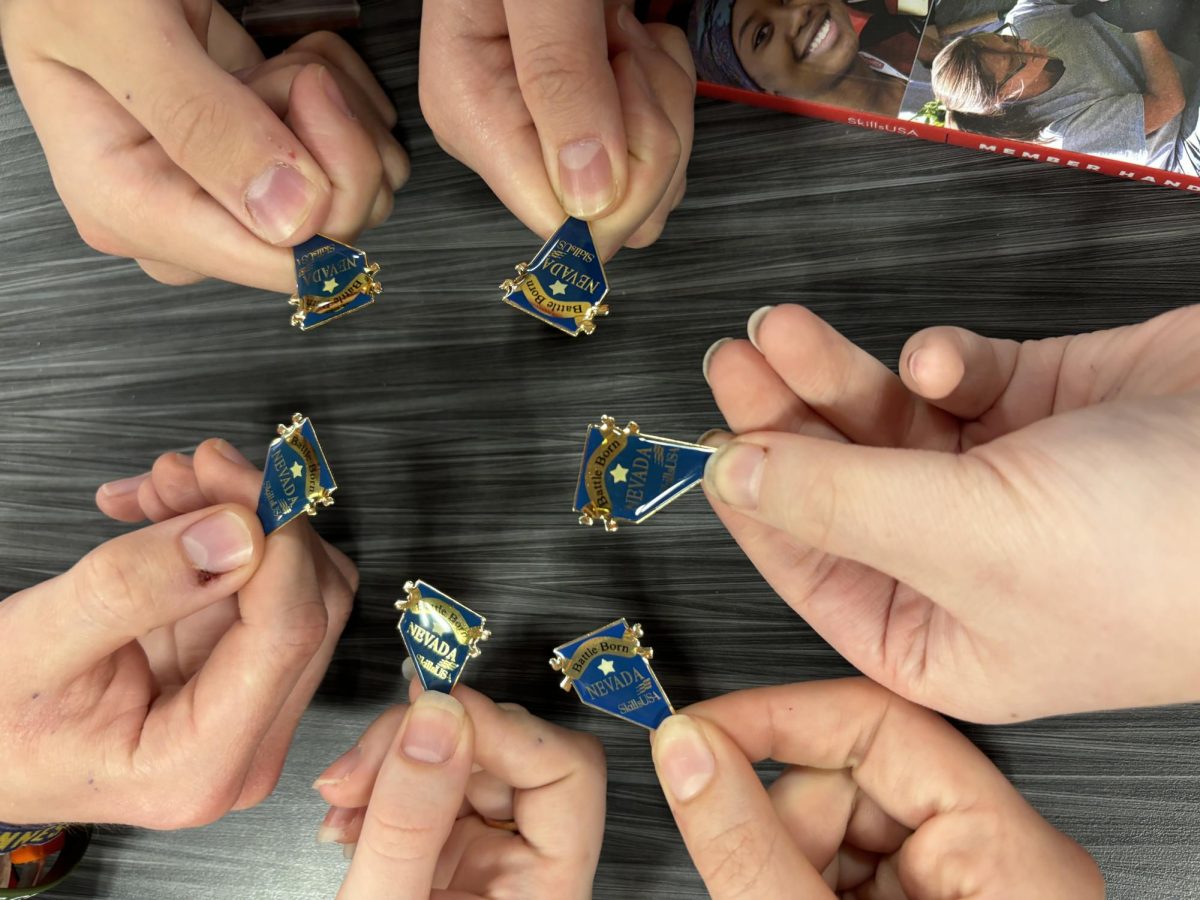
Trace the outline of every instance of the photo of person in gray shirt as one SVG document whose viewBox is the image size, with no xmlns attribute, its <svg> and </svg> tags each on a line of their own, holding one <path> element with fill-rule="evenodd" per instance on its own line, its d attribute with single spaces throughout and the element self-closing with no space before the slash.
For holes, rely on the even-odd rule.
<svg viewBox="0 0 1200 900">
<path fill-rule="evenodd" d="M 932 63 L 933 92 L 947 108 L 947 126 L 990 136 L 1026 141 L 1191 175 L 1200 175 L 1200 134 L 1197 127 L 1200 93 L 1195 65 L 1169 52 L 1157 30 L 1144 18 L 1122 12 L 1117 2 L 1079 16 L 1076 4 L 1043 0 L 1020 0 L 1003 19 L 1011 34 L 988 32 L 968 34 L 946 45 Z"/>
</svg>

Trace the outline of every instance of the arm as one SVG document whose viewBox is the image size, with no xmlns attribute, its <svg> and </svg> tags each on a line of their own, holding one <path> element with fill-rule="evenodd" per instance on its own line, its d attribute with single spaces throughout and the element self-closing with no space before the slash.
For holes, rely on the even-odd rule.
<svg viewBox="0 0 1200 900">
<path fill-rule="evenodd" d="M 1157 32 L 1152 30 L 1135 32 L 1132 36 L 1136 43 L 1146 76 L 1146 86 L 1143 96 L 1145 107 L 1144 117 L 1146 134 L 1150 134 L 1162 127 L 1182 111 L 1185 104 L 1185 97 L 1181 81 L 1170 55 Z"/>
</svg>

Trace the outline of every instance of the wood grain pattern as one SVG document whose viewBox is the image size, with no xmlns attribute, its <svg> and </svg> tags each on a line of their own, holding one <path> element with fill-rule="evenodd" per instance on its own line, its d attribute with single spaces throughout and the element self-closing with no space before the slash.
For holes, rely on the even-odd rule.
<svg viewBox="0 0 1200 900">
<path fill-rule="evenodd" d="M 955 323 L 997 336 L 1031 338 L 1129 323 L 1193 300 L 1200 264 L 1194 250 L 1200 202 L 1185 194 L 735 106 L 701 103 L 687 198 L 654 248 L 621 254 L 609 265 L 614 313 L 591 338 L 571 341 L 500 304 L 493 286 L 538 245 L 472 174 L 439 151 L 420 118 L 416 95 L 416 9 L 383 1 L 366 4 L 369 27 L 353 38 L 396 99 L 415 171 L 389 222 L 364 240 L 387 289 L 377 307 L 311 335 L 290 330 L 283 298 L 218 283 L 173 290 L 149 282 L 130 262 L 103 258 L 83 246 L 56 197 L 37 143 L 4 70 L 0 98 L 0 597 L 61 571 L 96 543 L 122 530 L 102 518 L 90 500 L 98 482 L 139 472 L 158 454 L 220 434 L 257 459 L 277 423 L 298 408 L 314 418 L 342 488 L 318 528 L 356 560 L 363 575 L 356 611 L 319 695 L 301 728 L 278 789 L 265 804 L 201 830 L 168 834 L 113 829 L 100 836 L 79 873 L 54 898 L 332 898 L 345 867 L 338 851 L 311 843 L 325 808 L 308 785 L 399 691 L 402 650 L 391 605 L 406 578 L 422 577 L 487 614 L 495 636 L 469 675 L 491 694 L 603 738 L 610 764 L 609 820 L 596 897 L 695 897 L 704 895 L 654 780 L 644 733 L 587 711 L 559 690 L 546 662 L 550 647 L 621 614 L 644 623 L 660 677 L 677 706 L 746 686 L 844 675 L 852 670 L 768 589 L 696 494 L 650 524 L 611 536 L 575 526 L 569 503 L 584 424 L 605 412 L 636 419 L 650 432 L 688 438 L 721 421 L 699 371 L 703 351 L 720 336 L 741 334 L 750 311 L 769 302 L 802 301 L 890 365 L 909 333 L 932 323 Z M 1003 728 L 966 729 L 1051 821 L 1080 840 L 1101 861 L 1114 899 L 1200 897 L 1200 721 L 1195 706 L 1056 719 Z"/>
</svg>

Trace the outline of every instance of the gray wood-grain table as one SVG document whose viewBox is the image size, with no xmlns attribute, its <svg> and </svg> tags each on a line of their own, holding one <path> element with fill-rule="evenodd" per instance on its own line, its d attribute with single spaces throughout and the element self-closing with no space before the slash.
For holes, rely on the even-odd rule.
<svg viewBox="0 0 1200 900">
<path fill-rule="evenodd" d="M 225 436 L 255 458 L 293 409 L 313 416 L 342 487 L 316 526 L 356 561 L 363 576 L 356 609 L 323 686 L 300 728 L 277 791 L 262 805 L 206 828 L 176 833 L 105 829 L 59 898 L 332 898 L 346 865 L 337 849 L 313 843 L 324 808 L 309 783 L 399 691 L 402 656 L 392 604 L 406 578 L 422 577 L 487 614 L 495 634 L 470 677 L 491 694 L 602 738 L 610 764 L 608 829 L 595 889 L 598 898 L 703 896 L 654 779 L 644 732 L 587 710 L 559 689 L 546 661 L 553 645 L 621 615 L 643 623 L 663 682 L 677 706 L 748 686 L 845 675 L 852 669 L 769 590 L 696 493 L 647 526 L 610 535 L 576 526 L 570 507 L 584 425 L 604 413 L 636 419 L 650 432 L 689 438 L 721 421 L 699 370 L 703 352 L 718 337 L 741 334 L 749 312 L 764 304 L 796 300 L 809 306 L 891 366 L 907 335 L 928 324 L 953 323 L 996 336 L 1034 338 L 1135 322 L 1193 300 L 1200 277 L 1200 197 L 733 105 L 699 103 L 688 195 L 655 247 L 620 253 L 608 267 L 613 313 L 591 337 L 572 341 L 499 303 L 494 285 L 538 244 L 475 176 L 440 151 L 420 118 L 416 93 L 417 29 L 412 3 L 367 3 L 365 29 L 350 35 L 399 105 L 414 174 L 389 221 L 361 242 L 382 266 L 386 293 L 374 308 L 312 334 L 291 330 L 284 298 L 215 282 L 176 290 L 150 283 L 131 262 L 102 257 L 82 245 L 53 189 L 38 143 L 3 69 L 0 110 L 0 597 L 59 573 L 93 545 L 123 530 L 98 514 L 91 499 L 98 482 L 137 473 L 164 450 L 186 451 L 208 435 Z M 1100 861 L 1115 899 L 1200 897 L 1200 793 L 1197 707 L 1058 718 L 1007 727 L 965 729 L 1048 819 L 1083 843 Z"/>
</svg>

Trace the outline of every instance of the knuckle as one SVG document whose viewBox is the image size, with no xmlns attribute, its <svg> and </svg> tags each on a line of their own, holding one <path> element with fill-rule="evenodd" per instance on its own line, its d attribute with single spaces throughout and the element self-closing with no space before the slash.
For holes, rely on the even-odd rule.
<svg viewBox="0 0 1200 900">
<path fill-rule="evenodd" d="M 342 55 L 354 52 L 351 46 L 343 39 L 332 31 L 322 30 L 307 35 L 292 45 L 291 50 L 309 50 L 321 56 L 325 59 L 331 61 Z"/>
<path fill-rule="evenodd" d="M 685 76 L 689 90 L 695 91 L 696 76 L 694 60 L 686 34 L 682 29 L 663 23 L 647 23 L 646 27 L 655 41 L 677 66 L 679 72 Z"/>
<path fill-rule="evenodd" d="M 546 107 L 560 107 L 588 103 L 588 79 L 569 47 L 556 42 L 541 45 L 527 54 L 521 65 L 518 79 L 523 93 L 531 94 Z"/>
<path fill-rule="evenodd" d="M 1002 883 L 1006 875 L 1000 868 L 1006 868 L 1003 854 L 979 852 L 986 847 L 1020 846 L 1020 841 L 1008 841 L 1003 828 L 1004 817 L 994 809 L 977 807 L 972 810 L 931 822 L 913 835 L 905 844 L 903 864 L 917 883 L 933 886 L 935 894 L 956 895 L 967 884 Z"/>
<path fill-rule="evenodd" d="M 755 891 L 765 869 L 767 859 L 774 850 L 774 838 L 763 833 L 753 819 L 742 819 L 731 824 L 704 842 L 696 856 L 698 869 L 709 891 L 724 897 L 755 896 Z"/>
<path fill-rule="evenodd" d="M 137 259 L 138 265 L 147 276 L 159 284 L 175 287 L 184 286 L 197 283 L 203 280 L 203 276 L 192 272 L 174 267 L 166 267 L 155 264 L 153 261 Z"/>
<path fill-rule="evenodd" d="M 339 586 L 327 592 L 326 598 L 327 604 L 327 631 L 340 635 L 349 620 L 353 608 L 354 588 L 343 581 Z"/>
<path fill-rule="evenodd" d="M 163 123 L 163 129 L 168 145 L 168 153 L 180 167 L 187 171 L 198 165 L 212 162 L 210 148 L 218 147 L 225 148 L 220 155 L 227 156 L 227 143 L 236 138 L 237 130 L 233 127 L 232 110 L 215 95 L 207 92 L 197 92 L 181 97 L 159 100 L 159 115 L 155 117 Z"/>
<path fill-rule="evenodd" d="M 79 613 L 86 621 L 100 629 L 136 633 L 146 619 L 144 608 L 155 601 L 133 576 L 141 568 L 135 559 L 120 555 L 108 545 L 102 545 L 86 555 L 76 564 L 73 582 Z"/>
<path fill-rule="evenodd" d="M 239 810 L 252 808 L 263 802 L 274 790 L 281 776 L 282 764 L 282 758 L 275 764 L 270 766 L 264 765 L 256 766 L 247 777 L 242 786 L 239 796 L 230 808 Z"/>
<path fill-rule="evenodd" d="M 80 237 L 87 246 L 101 254 L 115 256 L 128 256 L 125 244 L 111 229 L 87 215 L 77 214 L 68 207 Z"/>
<path fill-rule="evenodd" d="M 626 246 L 635 249 L 642 249 L 655 243 L 661 236 L 666 224 L 666 215 L 656 214 L 642 224 L 626 242 Z"/>
<path fill-rule="evenodd" d="M 360 841 L 367 843 L 373 852 L 394 863 L 412 863 L 428 858 L 440 843 L 438 833 L 433 826 L 427 824 L 416 814 L 409 815 L 403 810 L 389 810 L 386 814 L 369 806 L 365 819 Z"/>
<path fill-rule="evenodd" d="M 663 115 L 656 115 L 645 120 L 638 140 L 640 155 L 654 163 L 663 184 L 667 184 L 674 176 L 683 155 L 683 143 L 673 124 Z"/>
<path fill-rule="evenodd" d="M 347 601 L 348 607 L 352 607 L 354 598 L 356 595 L 361 582 L 361 576 L 357 566 L 351 563 L 350 570 L 346 575 L 349 594 Z"/>
<path fill-rule="evenodd" d="M 293 47 L 276 59 L 282 63 L 286 61 L 287 69 L 293 76 L 299 72 L 301 68 L 310 65 L 329 66 L 329 61 L 325 56 L 311 48 L 300 48 L 298 44 Z"/>
<path fill-rule="evenodd" d="M 308 657 L 315 653 L 325 640 L 330 625 L 330 614 L 323 602 L 309 602 L 298 605 L 288 612 L 286 625 L 280 632 L 276 646 L 284 653 L 291 656 Z"/>
<path fill-rule="evenodd" d="M 230 775 L 222 774 L 215 778 L 195 779 L 195 787 L 183 791 L 173 787 L 169 805 L 165 804 L 153 813 L 150 827 L 166 830 L 175 830 L 205 826 L 214 823 L 231 811 L 236 800 L 240 784 L 235 785 Z"/>
</svg>

